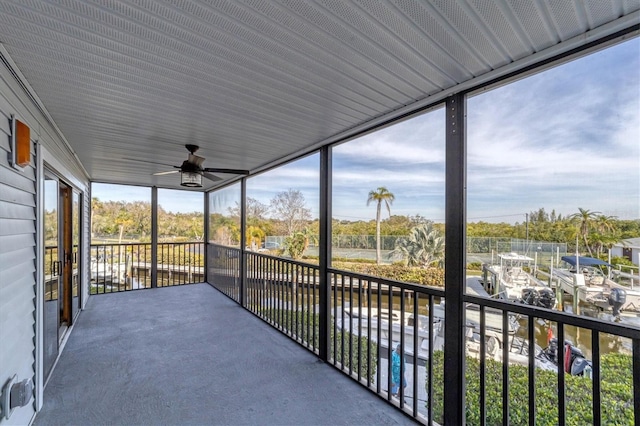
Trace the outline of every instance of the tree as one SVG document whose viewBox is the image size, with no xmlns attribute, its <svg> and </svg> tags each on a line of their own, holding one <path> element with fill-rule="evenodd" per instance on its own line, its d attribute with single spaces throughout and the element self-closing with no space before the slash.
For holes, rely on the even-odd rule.
<svg viewBox="0 0 640 426">
<path fill-rule="evenodd" d="M 578 229 L 579 235 L 581 235 L 585 245 L 591 257 L 593 257 L 593 254 L 588 242 L 588 236 L 590 228 L 593 227 L 595 221 L 597 216 L 601 212 L 592 212 L 586 209 L 578 208 L 579 212 L 572 215 L 569 218 L 571 221 L 578 224 Z"/>
<path fill-rule="evenodd" d="M 264 220 L 266 215 L 268 212 L 269 206 L 263 203 L 258 200 L 251 197 L 247 197 L 246 201 L 247 219 Z M 236 202 L 234 207 L 229 207 L 228 210 L 231 215 L 240 218 L 240 203 Z"/>
<path fill-rule="evenodd" d="M 376 219 L 376 261 L 379 265 L 381 261 L 380 238 L 381 207 L 383 201 L 390 215 L 390 207 L 396 196 L 385 187 L 378 187 L 377 190 L 373 190 L 368 193 L 367 206 L 372 202 L 377 202 Z"/>
<path fill-rule="evenodd" d="M 603 248 L 605 247 L 609 250 L 620 240 L 616 225 L 616 217 L 603 215 L 601 214 L 596 217 L 595 222 L 595 227 L 599 233 L 596 237 L 596 247 L 598 255 L 601 253 Z"/>
<path fill-rule="evenodd" d="M 245 246 L 253 249 L 255 247 L 260 247 L 261 243 L 265 236 L 264 232 L 261 228 L 253 226 L 248 226 L 246 231 L 245 242 Z"/>
<path fill-rule="evenodd" d="M 289 189 L 288 191 L 278 193 L 271 201 L 270 207 L 277 219 L 281 220 L 284 227 L 285 235 L 292 235 L 296 232 L 302 230 L 311 218 L 311 211 L 306 206 L 304 195 L 298 190 Z"/>
<path fill-rule="evenodd" d="M 286 238 L 284 242 L 287 253 L 288 252 L 292 259 L 296 260 L 300 258 L 308 247 L 311 239 L 315 243 L 317 243 L 317 239 L 315 237 L 311 232 L 309 228 L 306 228 L 302 231 L 298 231 L 291 235 Z"/>
<path fill-rule="evenodd" d="M 440 267 L 444 257 L 444 237 L 434 226 L 433 222 L 429 222 L 412 228 L 408 238 L 402 238 L 397 240 L 395 248 L 389 255 L 390 257 L 397 254 L 401 255 L 404 261 L 407 266 L 414 266 L 427 267 L 437 261 Z"/>
</svg>

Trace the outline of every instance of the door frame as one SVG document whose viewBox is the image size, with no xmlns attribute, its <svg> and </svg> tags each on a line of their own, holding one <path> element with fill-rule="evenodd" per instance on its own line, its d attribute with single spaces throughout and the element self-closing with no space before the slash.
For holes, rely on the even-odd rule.
<svg viewBox="0 0 640 426">
<path fill-rule="evenodd" d="M 86 222 L 88 213 L 86 204 L 90 197 L 90 182 L 88 175 L 72 171 L 49 151 L 41 141 L 36 140 L 36 180 L 35 184 L 36 192 L 36 257 L 37 261 L 34 305 L 36 321 L 34 326 L 36 335 L 35 346 L 35 404 L 37 412 L 43 407 L 44 389 L 49 377 L 45 377 L 44 362 L 44 333 L 44 282 L 45 278 L 44 263 L 45 242 L 44 217 L 44 201 L 45 173 L 49 176 L 54 177 L 69 187 L 72 194 L 78 193 L 78 255 L 78 262 L 81 268 L 78 272 L 78 309 L 74 316 L 72 311 L 72 323 L 84 307 L 87 301 L 88 294 L 86 290 L 87 282 L 87 273 L 84 269 L 85 260 L 88 255 Z M 62 339 L 58 339 L 58 357 L 64 349 L 70 330 L 67 331 Z"/>
</svg>

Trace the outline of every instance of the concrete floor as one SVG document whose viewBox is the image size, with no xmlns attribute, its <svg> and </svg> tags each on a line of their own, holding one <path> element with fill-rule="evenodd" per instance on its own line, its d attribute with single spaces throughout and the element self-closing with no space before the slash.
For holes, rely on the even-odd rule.
<svg viewBox="0 0 640 426">
<path fill-rule="evenodd" d="M 74 328 L 45 390 L 43 410 L 35 418 L 35 425 L 187 425 L 191 424 L 256 425 L 380 425 L 413 424 L 413 420 L 368 390 L 327 364 L 318 361 L 317 357 L 248 312 L 206 283 L 92 296 Z"/>
</svg>

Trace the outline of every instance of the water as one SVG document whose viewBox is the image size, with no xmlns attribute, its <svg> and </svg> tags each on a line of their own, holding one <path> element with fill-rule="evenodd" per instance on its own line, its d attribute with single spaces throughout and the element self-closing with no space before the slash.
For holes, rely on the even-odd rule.
<svg viewBox="0 0 640 426">
<path fill-rule="evenodd" d="M 336 293 L 332 292 L 332 313 L 334 306 L 338 306 L 338 312 L 340 312 L 340 306 L 351 306 L 355 309 L 359 307 L 366 309 L 370 306 L 372 310 L 389 309 L 389 294 L 383 294 L 378 304 L 378 295 L 373 290 L 370 296 L 365 292 L 360 296 L 356 287 L 351 293 L 346 286 L 344 294 L 339 287 L 337 294 L 337 298 L 333 300 Z M 588 360 L 592 358 L 592 332 L 587 329 L 564 325 L 564 338 L 580 349 Z M 617 353 L 632 354 L 632 340 L 610 334 L 600 333 L 600 354 Z M 548 347 L 549 329 L 555 338 L 557 336 L 557 324 L 542 320 L 537 318 L 534 325 L 535 343 L 541 348 Z M 298 288 L 298 302 L 299 306 L 320 302 L 318 290 L 305 288 Z M 407 292 L 404 303 L 405 307 L 405 318 L 414 313 L 414 294 Z M 418 295 L 418 315 L 429 315 L 427 295 Z M 391 310 L 399 315 L 401 309 L 402 299 L 399 295 L 394 294 L 391 300 Z M 517 335 L 523 338 L 527 338 L 527 318 L 523 318 L 518 321 L 520 325 Z M 623 321 L 640 326 L 640 318 L 625 318 Z M 611 316 L 604 315 L 600 314 L 602 320 L 611 320 Z M 440 303 L 439 298 L 434 298 L 434 306 Z M 290 294 L 286 300 L 291 300 Z M 397 288 L 394 293 L 399 293 Z"/>
</svg>

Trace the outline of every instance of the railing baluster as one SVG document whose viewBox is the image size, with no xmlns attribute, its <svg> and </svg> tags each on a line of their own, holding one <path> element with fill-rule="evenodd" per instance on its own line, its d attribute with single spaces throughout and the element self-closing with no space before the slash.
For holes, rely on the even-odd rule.
<svg viewBox="0 0 640 426">
<path fill-rule="evenodd" d="M 309 270 L 313 275 L 313 294 L 312 298 L 313 312 L 313 324 L 312 331 L 313 335 L 312 337 L 314 353 L 316 349 L 316 337 L 317 339 L 316 331 L 317 319 L 318 321 L 317 314 L 317 305 L 316 292 L 320 291 L 319 286 L 319 276 L 316 269 L 314 268 Z M 326 313 L 330 316 L 330 311 Z M 330 333 L 330 330 L 327 330 L 327 333 Z"/>
<path fill-rule="evenodd" d="M 503 355 L 502 364 L 503 388 L 503 395 L 502 401 L 503 407 L 503 425 L 508 426 L 509 424 L 509 351 L 509 339 L 508 328 L 509 324 L 508 317 L 508 311 L 504 310 L 502 312 L 502 351 Z"/>
<path fill-rule="evenodd" d="M 151 266 L 148 261 L 146 248 L 145 246 L 144 255 L 144 260 L 145 266 L 149 266 L 148 273 L 145 273 L 145 288 L 147 288 L 147 282 L 149 283 L 149 287 L 151 287 L 151 280 L 150 276 L 151 272 Z"/>
<path fill-rule="evenodd" d="M 600 349 L 599 334 L 595 329 L 592 333 L 592 378 L 593 390 L 592 388 L 593 396 L 593 426 L 601 426 L 601 406 L 600 365 Z M 636 413 L 638 413 L 638 407 L 636 404 Z M 635 390 L 639 389 L 636 385 Z"/>
<path fill-rule="evenodd" d="M 371 281 L 367 279 L 367 305 L 368 309 L 367 334 L 367 340 L 368 344 L 367 351 L 367 386 L 370 387 L 371 385 L 371 366 L 372 362 L 371 339 L 371 320 L 372 322 L 371 313 L 372 296 L 371 285 Z"/>
<path fill-rule="evenodd" d="M 433 422 L 433 358 L 434 350 L 433 345 L 435 338 L 433 331 L 434 325 L 434 296 L 430 294 L 428 302 L 429 304 L 428 333 L 429 339 L 428 352 L 429 354 L 427 362 L 428 367 L 426 372 L 427 376 L 427 424 L 432 426 Z"/>
<path fill-rule="evenodd" d="M 399 403 L 402 408 L 404 405 L 404 398 L 405 394 L 404 385 L 403 381 L 405 376 L 405 355 L 406 349 L 405 334 L 405 296 L 406 298 L 405 290 L 402 286 L 400 289 L 400 344 L 401 350 L 399 354 L 401 362 L 400 363 L 400 370 L 399 395 Z M 394 317 L 390 316 L 390 320 Z M 416 336 L 414 332 L 414 339 Z"/>
<path fill-rule="evenodd" d="M 527 324 L 528 348 L 528 361 L 529 367 L 528 372 L 528 376 L 529 414 L 529 426 L 535 426 L 536 422 L 536 415 L 535 370 L 535 340 L 534 317 L 528 316 Z"/>
<path fill-rule="evenodd" d="M 480 367 L 479 376 L 480 384 L 480 393 L 479 397 L 480 403 L 480 426 L 486 426 L 486 310 L 484 305 L 480 305 Z"/>
<path fill-rule="evenodd" d="M 287 268 L 287 293 L 286 291 L 287 304 L 286 305 L 288 310 L 294 306 L 291 301 L 292 297 L 292 292 L 293 270 L 292 272 L 293 266 L 290 262 L 286 262 Z M 289 332 L 290 336 L 293 336 L 292 329 L 293 331 L 293 317 L 290 312 L 288 312 L 287 319 L 287 328 Z"/>
<path fill-rule="evenodd" d="M 333 328 L 333 362 L 335 366 L 337 359 L 337 321 L 338 315 L 337 311 L 338 301 L 338 289 L 336 279 L 336 275 L 332 272 L 328 272 L 329 276 L 329 285 L 333 286 L 333 322 L 332 326 Z M 344 325 L 341 326 L 344 328 Z"/>
<path fill-rule="evenodd" d="M 565 426 L 565 417 L 566 411 L 565 402 L 565 366 L 564 361 L 566 348 L 564 342 L 565 342 L 564 333 L 564 324 L 558 321 L 557 325 L 558 331 L 557 329 L 558 338 L 557 345 L 558 375 L 557 373 L 558 381 L 558 426 Z"/>
<path fill-rule="evenodd" d="M 358 381 L 362 380 L 361 379 L 361 368 L 362 356 L 361 358 L 362 350 L 361 340 L 362 334 L 362 315 L 363 311 L 362 300 L 362 282 L 363 282 L 360 278 L 357 285 L 358 297 L 358 317 L 357 350 L 357 373 Z"/>
<path fill-rule="evenodd" d="M 299 270 L 297 264 L 290 264 L 292 270 L 291 277 L 291 297 L 292 319 L 292 324 L 293 334 L 296 340 L 300 339 L 300 334 L 298 316 L 298 291 L 299 293 L 298 284 Z"/>
<path fill-rule="evenodd" d="M 122 263 L 121 250 L 122 246 L 118 244 L 118 248 L 117 253 L 118 253 L 117 266 L 117 270 L 116 274 L 118 292 L 122 291 L 121 288 L 121 277 L 123 276 L 121 268 L 122 268 Z"/>
<path fill-rule="evenodd" d="M 344 371 L 345 367 L 345 334 L 345 282 L 344 278 L 345 278 L 344 274 L 340 274 L 341 290 L 341 315 L 342 321 L 341 344 L 341 370 Z M 351 320 L 350 318 L 349 331 L 351 331 Z"/>
<path fill-rule="evenodd" d="M 290 317 L 287 311 L 288 310 L 289 280 L 289 265 L 286 261 L 281 261 L 284 270 L 283 285 L 283 302 L 284 300 L 283 308 L 283 312 L 284 320 L 282 325 L 285 332 L 290 335 L 290 330 L 289 323 Z"/>
<path fill-rule="evenodd" d="M 350 333 L 348 345 L 349 351 L 348 349 L 349 359 L 349 374 L 352 375 L 353 373 L 353 341 L 354 330 L 353 329 L 353 277 L 351 274 L 349 277 L 349 307 Z"/>
<path fill-rule="evenodd" d="M 278 275 L 278 296 L 277 300 L 278 304 L 278 325 L 280 329 L 286 332 L 284 325 L 284 311 L 283 313 L 284 308 L 283 304 L 284 294 L 284 282 L 283 275 L 284 271 L 283 269 L 284 264 L 280 261 L 277 261 Z"/>
<path fill-rule="evenodd" d="M 114 276 L 113 277 L 114 271 L 114 245 L 110 245 L 110 292 L 113 292 Z M 106 282 L 105 284 L 105 293 L 106 291 Z"/>
<path fill-rule="evenodd" d="M 412 391 L 413 399 L 412 407 L 413 415 L 417 417 L 418 411 L 418 380 L 419 352 L 421 348 L 419 344 L 420 334 L 422 328 L 419 313 L 419 293 L 414 291 L 413 305 L 414 321 L 413 329 L 414 327 L 413 351 L 414 355 L 413 360 L 413 387 Z"/>
<path fill-rule="evenodd" d="M 377 328 L 377 349 L 376 358 L 378 367 L 377 372 L 377 393 L 380 394 L 382 389 L 381 380 L 382 382 L 381 364 L 382 356 L 382 352 L 380 348 L 382 340 L 381 339 L 381 325 L 380 314 L 382 307 L 382 299 L 381 284 L 379 280 L 376 281 L 377 291 L 377 304 L 376 308 L 378 313 Z"/>
<path fill-rule="evenodd" d="M 274 259 L 267 259 L 266 264 L 268 268 L 268 273 L 269 281 L 268 279 L 269 289 L 269 305 L 270 313 L 269 317 L 272 324 L 275 324 L 275 311 L 276 313 L 275 302 L 276 294 L 275 292 L 277 288 L 275 285 L 276 281 Z"/>
<path fill-rule="evenodd" d="M 388 332 L 387 365 L 387 386 L 388 400 L 391 401 L 392 395 L 392 357 L 393 335 L 392 319 L 393 311 L 393 289 L 391 285 L 387 284 L 388 292 L 388 315 L 387 324 Z M 381 323 L 382 314 L 383 313 L 379 312 L 379 322 Z"/>
<path fill-rule="evenodd" d="M 634 421 L 636 426 L 640 426 L 640 337 L 632 340 L 632 352 L 633 362 L 632 366 L 633 372 L 633 384 L 634 406 Z"/>
<path fill-rule="evenodd" d="M 264 302 L 267 290 L 266 284 L 266 280 L 263 279 L 263 277 L 258 277 L 254 275 L 253 277 L 247 279 L 247 285 L 250 281 L 254 287 L 255 285 L 257 298 L 255 302 L 254 312 L 258 313 L 262 319 L 265 315 L 265 306 Z"/>
<path fill-rule="evenodd" d="M 307 326 L 306 333 L 307 347 L 313 346 L 313 340 L 309 341 L 311 334 L 312 317 L 311 314 L 312 311 L 311 306 L 311 278 L 310 273 L 311 269 L 308 267 L 304 267 L 304 271 L 303 278 L 306 282 L 306 306 L 303 310 L 303 315 L 305 315 Z M 313 290 L 315 294 L 315 286 Z"/>
</svg>

